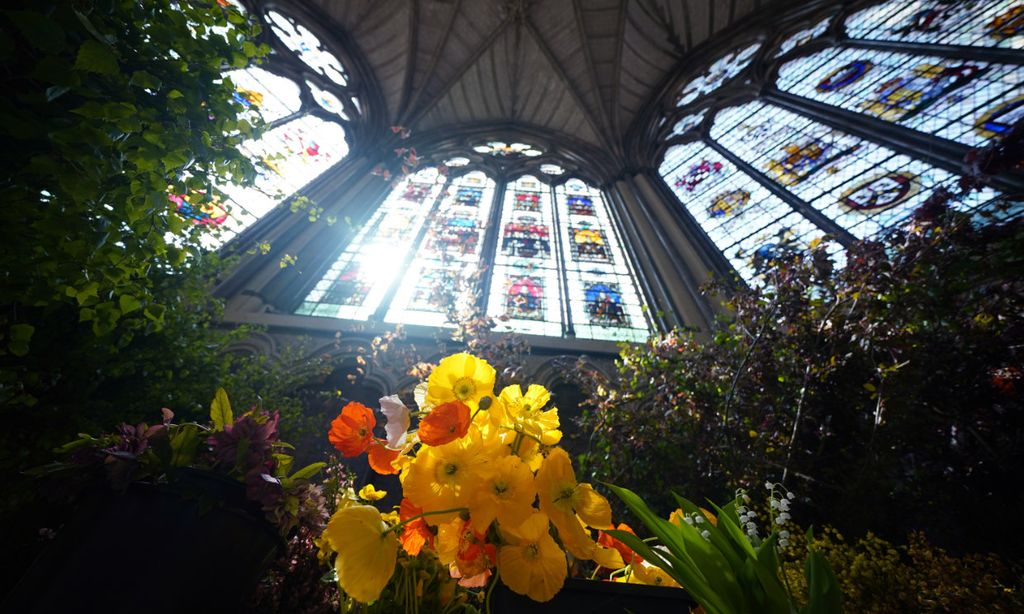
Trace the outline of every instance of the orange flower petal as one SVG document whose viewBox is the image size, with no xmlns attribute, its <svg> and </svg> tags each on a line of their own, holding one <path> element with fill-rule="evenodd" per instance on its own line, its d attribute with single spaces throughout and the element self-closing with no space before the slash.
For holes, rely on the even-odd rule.
<svg viewBox="0 0 1024 614">
<path fill-rule="evenodd" d="M 393 466 L 392 462 L 397 459 L 401 451 L 388 449 L 378 441 L 374 440 L 369 444 L 367 457 L 371 468 L 377 473 L 383 475 L 394 474 L 398 474 L 398 469 Z"/>
<path fill-rule="evenodd" d="M 418 432 L 421 443 L 431 446 L 440 446 L 456 440 L 466 435 L 470 425 L 470 409 L 465 403 L 457 400 L 435 406 L 428 415 L 421 420 Z"/>
<path fill-rule="evenodd" d="M 329 442 L 346 457 L 354 457 L 364 452 L 373 440 L 373 431 L 376 421 L 372 410 L 357 402 L 349 402 L 332 422 L 328 435 Z"/>
<path fill-rule="evenodd" d="M 424 545 L 433 545 L 434 536 L 424 519 L 421 518 L 404 525 L 400 539 L 403 549 L 412 556 L 418 555 Z M 417 507 L 407 499 L 403 499 L 399 507 L 400 520 L 404 521 L 422 513 L 422 509 Z"/>
<path fill-rule="evenodd" d="M 617 550 L 626 564 L 635 563 L 640 564 L 644 559 L 630 549 L 625 543 L 614 537 L 599 530 L 597 541 L 600 545 Z M 621 522 L 615 529 L 623 531 L 636 535 L 631 527 Z"/>
</svg>

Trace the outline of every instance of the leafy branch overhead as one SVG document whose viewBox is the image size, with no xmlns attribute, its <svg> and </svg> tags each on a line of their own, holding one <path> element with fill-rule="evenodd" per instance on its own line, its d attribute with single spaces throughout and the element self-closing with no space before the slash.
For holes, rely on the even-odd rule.
<svg viewBox="0 0 1024 614">
<path fill-rule="evenodd" d="M 270 49 L 254 41 L 259 29 L 234 9 L 214 3 L 176 3 L 169 0 L 88 2 L 30 2 L 19 0 L 1 12 L 0 58 L 5 66 L 5 95 L 0 102 L 0 132 L 8 144 L 0 154 L 3 170 L 1 224 L 10 231 L 0 250 L 3 269 L 0 352 L 23 354 L 31 351 L 32 322 L 69 307 L 100 336 L 121 329 L 160 328 L 166 307 L 155 300 L 150 279 L 152 272 L 174 270 L 202 257 L 199 238 L 206 229 L 174 214 L 168 191 L 214 198 L 216 185 L 253 181 L 255 168 L 236 146 L 263 130 L 262 120 L 247 113 L 233 97 L 234 86 L 222 73 L 259 61 Z"/>
</svg>

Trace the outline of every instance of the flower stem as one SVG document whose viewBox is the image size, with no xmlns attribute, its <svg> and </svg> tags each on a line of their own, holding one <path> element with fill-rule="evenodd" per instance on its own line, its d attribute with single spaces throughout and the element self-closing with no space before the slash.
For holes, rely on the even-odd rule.
<svg viewBox="0 0 1024 614">
<path fill-rule="evenodd" d="M 458 512 L 469 512 L 468 508 L 462 507 L 443 510 L 429 511 L 418 514 L 396 524 L 382 533 L 382 536 L 386 535 L 391 532 L 396 532 L 405 525 L 411 522 L 427 516 L 453 513 Z"/>
</svg>

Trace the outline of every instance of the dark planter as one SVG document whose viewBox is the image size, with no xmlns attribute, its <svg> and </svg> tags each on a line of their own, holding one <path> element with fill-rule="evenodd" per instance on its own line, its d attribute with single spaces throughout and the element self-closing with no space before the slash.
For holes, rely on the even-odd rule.
<svg viewBox="0 0 1024 614">
<path fill-rule="evenodd" d="M 4 602 L 2 611 L 24 613 L 80 612 L 129 613 L 239 612 L 255 587 L 281 541 L 275 528 L 265 520 L 259 508 L 245 498 L 244 486 L 222 476 L 191 470 L 180 470 L 173 484 L 157 486 L 135 483 L 123 493 L 102 493 L 85 502 L 74 518 L 30 566 L 25 575 Z"/>
<path fill-rule="evenodd" d="M 683 589 L 608 582 L 569 578 L 562 589 L 552 600 L 542 603 L 535 602 L 526 597 L 513 592 L 500 582 L 491 597 L 492 613 L 507 614 L 526 612 L 535 613 L 623 614 L 672 613 L 686 614 L 697 605 Z"/>
</svg>

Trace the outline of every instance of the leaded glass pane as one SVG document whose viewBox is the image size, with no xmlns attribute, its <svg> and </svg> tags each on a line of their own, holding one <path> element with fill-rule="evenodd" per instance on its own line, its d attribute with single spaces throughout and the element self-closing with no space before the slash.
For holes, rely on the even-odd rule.
<svg viewBox="0 0 1024 614">
<path fill-rule="evenodd" d="M 799 31 L 786 38 L 780 45 L 774 57 L 779 57 L 784 55 L 795 49 L 804 45 L 825 33 L 828 28 L 831 18 L 825 18 L 813 26 Z"/>
<path fill-rule="evenodd" d="M 332 93 L 319 87 L 311 81 L 306 80 L 306 84 L 316 103 L 329 112 L 336 114 L 342 119 L 349 120 L 349 118 L 340 99 Z"/>
<path fill-rule="evenodd" d="M 300 89 L 293 81 L 257 67 L 252 67 L 229 72 L 224 75 L 230 78 L 236 89 L 234 99 L 250 110 L 258 111 L 264 121 L 271 122 L 292 115 L 301 109 Z"/>
<path fill-rule="evenodd" d="M 744 48 L 732 52 L 713 63 L 704 74 L 692 80 L 682 89 L 676 106 L 683 106 L 713 91 L 735 76 L 749 64 L 755 54 L 761 47 L 761 43 L 755 43 Z"/>
<path fill-rule="evenodd" d="M 824 233 L 755 180 L 741 171 L 705 144 L 697 142 L 670 148 L 660 169 L 663 178 L 692 216 L 745 280 L 754 282 L 755 272 L 752 260 L 756 252 L 764 260 L 784 242 L 787 246 L 805 248 L 813 240 L 821 237 Z"/>
<path fill-rule="evenodd" d="M 685 116 L 678 121 L 673 128 L 672 132 L 670 133 L 669 138 L 684 134 L 699 125 L 703 120 L 707 112 L 706 110 L 702 110 L 696 113 Z"/>
<path fill-rule="evenodd" d="M 553 233 L 554 225 L 553 208 L 550 190 L 534 176 L 524 176 L 507 186 L 504 196 L 487 307 L 487 314 L 499 320 L 498 330 L 514 330 L 518 332 L 557 336 L 562 335 L 562 297 L 556 250 Z"/>
<path fill-rule="evenodd" d="M 361 229 L 324 277 L 307 296 L 297 311 L 298 314 L 364 320 L 375 312 L 399 272 L 411 246 L 433 207 L 446 181 L 435 169 L 425 169 L 401 181 L 390 193 L 381 206 Z"/>
<path fill-rule="evenodd" d="M 495 182 L 478 170 L 454 179 L 436 211 L 430 216 L 427 232 L 419 244 L 412 263 L 402 281 L 385 317 L 388 322 L 441 326 L 447 324 L 445 293 L 457 291 L 460 286 L 475 287 L 485 232 L 494 196 Z M 460 296 L 465 300 L 473 300 L 467 296 Z"/>
<path fill-rule="evenodd" d="M 716 116 L 711 132 L 712 137 L 765 176 L 817 209 L 858 238 L 868 237 L 903 220 L 939 186 L 954 188 L 960 177 L 881 146 L 820 124 L 810 119 L 765 103 L 752 102 L 744 105 L 723 110 Z M 963 208 L 975 208 L 995 198 L 998 193 L 988 188 L 974 193 L 957 206 Z"/>
<path fill-rule="evenodd" d="M 348 150 L 344 131 L 339 124 L 311 116 L 303 116 L 266 132 L 258 141 L 250 141 L 243 144 L 241 150 L 257 163 L 259 174 L 254 187 L 245 188 L 233 185 L 223 186 L 222 190 L 230 197 L 227 220 L 222 224 L 229 238 L 267 213 L 285 197 L 296 192 L 344 157 Z"/>
<path fill-rule="evenodd" d="M 1013 122 L 1024 114 L 1024 67 L 976 61 L 912 55 L 887 51 L 833 48 L 788 62 L 780 68 L 777 86 L 785 91 L 972 146 L 976 146 L 1009 129 Z"/>
<path fill-rule="evenodd" d="M 543 151 L 529 144 L 523 143 L 509 143 L 498 141 L 490 141 L 473 147 L 474 151 L 496 157 L 503 158 L 534 157 L 542 155 Z"/>
<path fill-rule="evenodd" d="M 335 83 L 344 86 L 347 82 L 345 71 L 339 59 L 324 47 L 321 41 L 309 29 L 290 18 L 275 10 L 267 10 L 266 16 L 275 35 L 308 66 Z"/>
<path fill-rule="evenodd" d="M 568 303 L 576 336 L 584 338 L 629 341 L 642 341 L 649 335 L 649 329 L 630 266 L 620 245 L 618 235 L 611 222 L 601 191 L 591 187 L 579 180 L 573 179 L 556 188 L 556 211 L 563 250 L 562 256 L 568 289 Z"/>
<path fill-rule="evenodd" d="M 901 41 L 917 43 L 991 47 L 1024 48 L 1024 5 L 1018 0 L 960 0 L 956 1 L 924 0 L 909 2 L 905 0 L 891 0 L 850 15 L 845 24 L 848 35 L 852 38 Z"/>
</svg>

